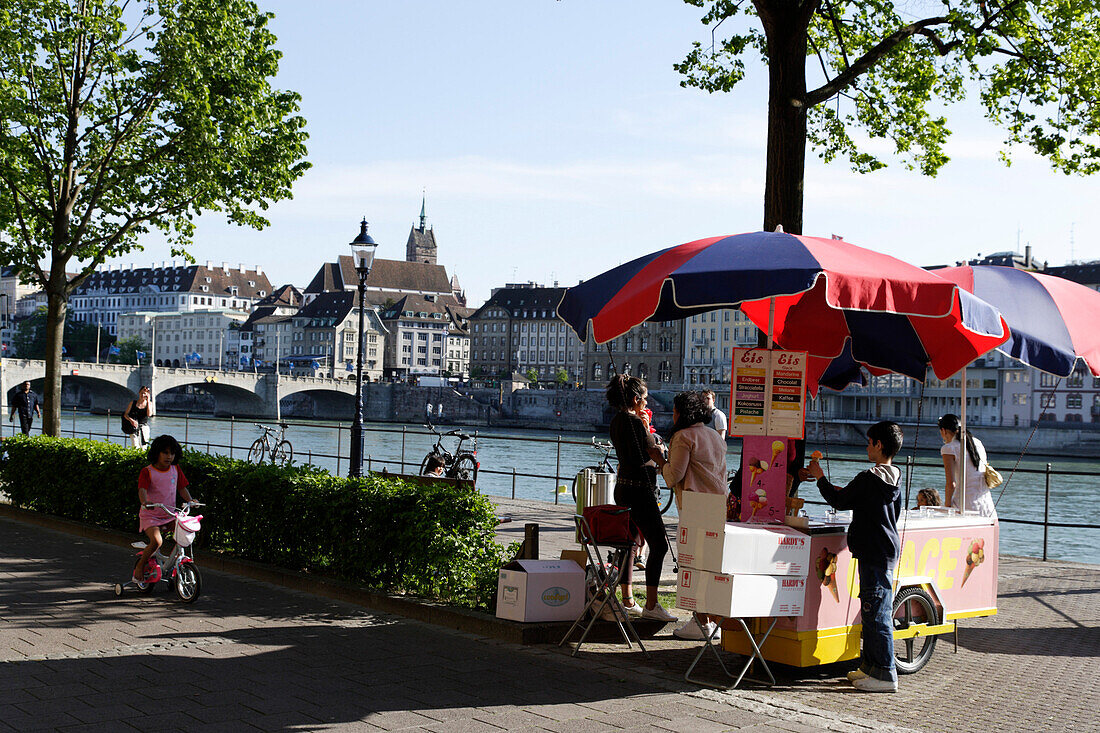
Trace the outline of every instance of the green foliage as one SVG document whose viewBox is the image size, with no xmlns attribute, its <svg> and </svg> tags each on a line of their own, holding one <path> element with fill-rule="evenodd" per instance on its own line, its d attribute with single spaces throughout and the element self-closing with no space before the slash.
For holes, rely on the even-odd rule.
<svg viewBox="0 0 1100 733">
<path fill-rule="evenodd" d="M 205 503 L 200 546 L 248 559 L 351 581 L 379 591 L 402 592 L 461 605 L 489 607 L 495 591 L 497 571 L 505 560 L 505 551 L 494 540 L 496 522 L 491 502 L 484 496 L 443 483 L 414 486 L 395 479 L 374 475 L 361 479 L 339 478 L 312 466 L 288 467 L 255 464 L 186 450 L 180 464 L 195 498 Z M 15 505 L 113 529 L 137 532 L 136 476 L 147 463 L 145 452 L 97 441 L 19 436 L 5 440 L 4 484 Z"/>
<path fill-rule="evenodd" d="M 798 6 L 781 0 L 759 0 L 750 5 L 729 0 L 684 0 L 687 4 L 705 9 L 703 24 L 720 29 L 711 48 L 697 42 L 677 69 L 684 77 L 681 85 L 727 93 L 743 79 L 745 58 L 752 51 L 769 65 L 780 63 L 779 53 L 804 55 L 811 82 L 800 98 L 771 100 L 780 104 L 795 102 L 807 111 L 808 139 L 827 162 L 844 155 L 858 172 L 884 167 L 883 159 L 861 149 L 852 132 L 856 127 L 872 138 L 888 139 L 905 166 L 933 176 L 948 160 L 943 150 L 950 132 L 940 110 L 975 89 L 988 117 L 1006 129 L 1004 158 L 1008 160 L 1010 148 L 1023 143 L 1050 160 L 1055 168 L 1067 173 L 1093 173 L 1100 170 L 1100 114 L 1095 103 L 1100 96 L 1100 1 L 1021 0 L 936 2 L 916 6 L 894 0 L 835 0 Z"/>
<path fill-rule="evenodd" d="M 539 380 L 539 374 L 538 370 L 533 368 L 529 368 L 526 372 L 524 376 L 532 383 L 537 383 Z"/>
<path fill-rule="evenodd" d="M 138 336 L 134 336 L 118 341 L 117 345 L 119 349 L 119 353 L 110 357 L 115 363 L 128 364 L 137 364 L 137 351 L 145 352 L 147 360 L 152 358 L 152 352 L 150 346 L 142 339 Z"/>
<path fill-rule="evenodd" d="M 96 331 L 100 331 L 98 343 L 100 349 L 105 350 L 114 340 L 108 331 L 93 324 L 75 321 L 70 318 L 65 323 L 63 343 L 68 357 L 75 360 L 91 361 L 95 359 L 97 342 Z M 35 314 L 19 321 L 13 336 L 13 345 L 19 358 L 44 359 L 46 352 L 46 308 L 39 308 Z"/>
<path fill-rule="evenodd" d="M 6 0 L 0 7 L 0 230 L 8 239 L 0 251 L 0 265 L 15 265 L 28 281 L 35 280 L 49 296 L 44 431 L 56 432 L 59 418 L 61 329 L 69 295 L 106 259 L 140 248 L 139 236 L 157 230 L 172 244 L 174 254 L 183 255 L 195 232 L 194 218 L 204 212 L 223 212 L 230 222 L 260 229 L 268 224 L 262 213 L 272 202 L 290 197 L 292 184 L 305 172 L 306 136 L 297 93 L 272 88 L 280 56 L 267 23 L 271 17 L 250 0 Z"/>
<path fill-rule="evenodd" d="M 555 380 L 559 385 L 563 385 L 567 384 L 570 380 L 568 371 L 564 367 L 558 369 L 555 374 Z"/>
</svg>

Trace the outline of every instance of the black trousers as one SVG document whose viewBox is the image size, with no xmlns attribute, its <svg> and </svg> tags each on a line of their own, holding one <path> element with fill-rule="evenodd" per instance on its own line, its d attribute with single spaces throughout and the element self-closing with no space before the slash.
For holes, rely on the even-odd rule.
<svg viewBox="0 0 1100 733">
<path fill-rule="evenodd" d="M 23 415 L 21 412 L 19 416 L 21 428 L 24 435 L 29 435 L 33 422 L 33 415 Z"/>
<path fill-rule="evenodd" d="M 657 504 L 655 492 L 650 488 L 640 485 L 617 483 L 614 493 L 616 505 L 628 507 L 631 511 L 631 518 L 641 532 L 649 548 L 649 555 L 645 563 L 646 586 L 659 586 L 663 564 L 668 550 L 668 543 L 665 527 Z M 624 584 L 632 582 L 633 568 L 631 562 L 627 567 L 623 580 Z"/>
</svg>

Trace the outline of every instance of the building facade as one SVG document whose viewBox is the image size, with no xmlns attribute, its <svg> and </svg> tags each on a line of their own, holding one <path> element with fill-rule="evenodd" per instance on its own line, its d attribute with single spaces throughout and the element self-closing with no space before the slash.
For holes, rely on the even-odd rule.
<svg viewBox="0 0 1100 733">
<path fill-rule="evenodd" d="M 216 310 L 166 313 L 147 311 L 121 314 L 116 323 L 119 341 L 136 337 L 150 347 L 151 357 L 157 366 L 229 369 L 237 369 L 238 357 L 228 349 L 229 343 L 239 341 L 233 334 L 238 333 L 248 315 L 235 310 Z"/>
<path fill-rule="evenodd" d="M 684 352 L 682 380 L 686 385 L 726 383 L 730 382 L 733 349 L 740 347 L 757 347 L 759 330 L 739 309 L 722 309 L 694 315 L 686 319 L 684 325 Z"/>
</svg>

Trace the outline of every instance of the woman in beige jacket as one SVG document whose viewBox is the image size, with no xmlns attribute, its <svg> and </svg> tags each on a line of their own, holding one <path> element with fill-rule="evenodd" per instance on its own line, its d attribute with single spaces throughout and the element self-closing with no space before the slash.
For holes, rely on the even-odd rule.
<svg viewBox="0 0 1100 733">
<path fill-rule="evenodd" d="M 674 431 L 669 443 L 667 461 L 659 449 L 651 449 L 651 456 L 662 472 L 666 484 L 674 490 L 678 510 L 682 505 L 682 492 L 687 491 L 719 494 L 725 496 L 728 492 L 725 442 L 716 431 L 704 424 L 711 411 L 702 392 L 684 392 L 675 396 L 673 408 Z M 676 637 L 687 639 L 702 639 L 700 628 L 692 619 L 673 632 Z M 715 637 L 719 632 L 716 627 L 721 621 L 720 617 L 698 616 L 703 633 Z"/>
</svg>

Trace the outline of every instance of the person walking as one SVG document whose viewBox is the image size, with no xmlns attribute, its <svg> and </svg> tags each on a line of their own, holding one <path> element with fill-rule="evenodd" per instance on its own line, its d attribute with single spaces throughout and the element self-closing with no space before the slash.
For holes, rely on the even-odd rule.
<svg viewBox="0 0 1100 733">
<path fill-rule="evenodd" d="M 9 422 L 13 421 L 14 415 L 18 410 L 21 428 L 24 435 L 29 435 L 35 414 L 41 418 L 40 402 L 37 396 L 31 389 L 31 384 L 28 380 L 22 384 L 22 389 L 13 396 L 11 404 L 11 411 L 9 415 Z"/>
</svg>

